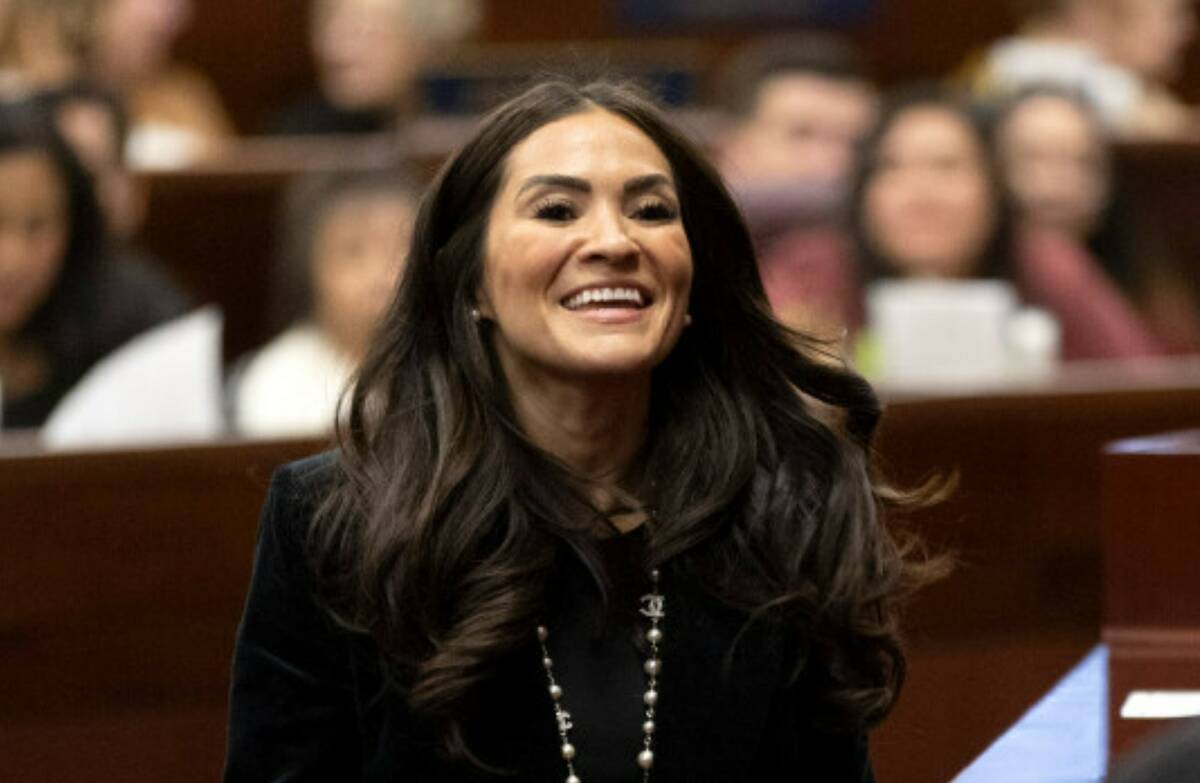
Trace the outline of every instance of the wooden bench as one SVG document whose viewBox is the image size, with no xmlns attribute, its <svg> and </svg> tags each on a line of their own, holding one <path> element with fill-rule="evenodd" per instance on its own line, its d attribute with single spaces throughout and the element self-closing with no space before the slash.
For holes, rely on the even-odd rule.
<svg viewBox="0 0 1200 783">
<path fill-rule="evenodd" d="M 220 776 L 232 643 L 247 584 L 259 511 L 270 474 L 278 464 L 320 450 L 319 442 L 242 443 L 140 451 L 0 456 L 0 596 L 0 751 L 7 779 L 35 781 L 214 781 Z"/>
</svg>

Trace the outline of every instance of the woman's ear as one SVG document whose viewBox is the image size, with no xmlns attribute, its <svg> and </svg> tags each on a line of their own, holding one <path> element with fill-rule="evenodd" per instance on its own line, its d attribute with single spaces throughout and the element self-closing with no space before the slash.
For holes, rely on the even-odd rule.
<svg viewBox="0 0 1200 783">
<path fill-rule="evenodd" d="M 487 320 L 495 320 L 495 315 L 494 310 L 482 286 L 476 290 L 475 303 L 471 310 L 472 316 L 476 321 Z"/>
</svg>

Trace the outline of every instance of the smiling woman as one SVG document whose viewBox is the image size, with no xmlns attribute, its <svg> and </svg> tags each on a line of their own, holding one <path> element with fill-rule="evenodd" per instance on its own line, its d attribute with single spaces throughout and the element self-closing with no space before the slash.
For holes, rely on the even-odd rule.
<svg viewBox="0 0 1200 783">
<path fill-rule="evenodd" d="M 871 780 L 865 734 L 894 704 L 905 670 L 895 622 L 895 601 L 924 575 L 881 521 L 884 493 L 873 483 L 867 449 L 880 409 L 868 385 L 769 316 L 748 233 L 720 180 L 699 153 L 639 94 L 625 87 L 549 82 L 497 109 L 440 174 L 422 204 L 402 281 L 351 394 L 336 453 L 281 469 L 268 499 L 235 660 L 226 779 L 481 780 L 760 780 L 784 771 L 830 782 Z"/>
</svg>

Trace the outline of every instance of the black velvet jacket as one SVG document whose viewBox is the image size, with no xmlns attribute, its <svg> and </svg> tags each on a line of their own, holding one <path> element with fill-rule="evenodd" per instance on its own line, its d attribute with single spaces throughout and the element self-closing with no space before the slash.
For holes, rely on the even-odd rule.
<svg viewBox="0 0 1200 783">
<path fill-rule="evenodd" d="M 543 670 L 532 634 L 529 649 L 497 662 L 496 673 L 475 695 L 465 721 L 468 744 L 484 761 L 514 773 L 500 778 L 442 760 L 434 731 L 411 713 L 399 688 L 386 685 L 372 640 L 335 629 L 313 600 L 313 581 L 302 552 L 304 536 L 330 463 L 327 455 L 284 466 L 274 477 L 260 526 L 253 576 L 235 651 L 225 781 L 458 781 L 495 780 L 560 782 L 566 778 Z M 686 783 L 783 780 L 822 783 L 872 783 L 865 734 L 822 732 L 806 720 L 804 699 L 785 686 L 781 647 L 764 638 L 741 644 L 729 677 L 722 676 L 725 653 L 741 626 L 737 618 L 696 597 L 674 591 L 663 627 L 665 636 L 653 780 Z M 629 781 L 641 779 L 631 760 L 631 754 Z M 642 720 L 636 713 L 628 716 L 635 726 Z"/>
</svg>

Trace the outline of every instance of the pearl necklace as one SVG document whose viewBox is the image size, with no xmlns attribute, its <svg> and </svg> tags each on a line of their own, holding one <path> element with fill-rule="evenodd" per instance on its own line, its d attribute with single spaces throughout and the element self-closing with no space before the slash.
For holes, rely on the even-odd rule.
<svg viewBox="0 0 1200 783">
<path fill-rule="evenodd" d="M 659 626 L 665 616 L 664 599 L 658 590 L 659 571 L 655 569 L 650 572 L 651 592 L 642 596 L 640 600 L 644 605 L 639 611 L 649 620 L 649 627 L 644 634 L 649 647 L 649 657 L 643 662 L 643 671 L 646 677 L 646 690 L 643 695 L 644 719 L 642 726 L 642 749 L 636 757 L 637 766 L 642 772 L 643 783 L 648 783 L 654 762 L 653 739 L 656 730 L 655 717 L 658 698 L 658 676 L 661 670 L 659 646 L 663 638 L 663 633 Z M 549 631 L 545 625 L 538 625 L 537 636 L 543 657 L 542 662 L 546 675 L 561 744 L 561 754 L 567 769 L 566 783 L 582 783 L 575 771 L 574 764 L 576 749 L 570 740 L 570 732 L 573 727 L 570 714 L 563 706 L 564 694 L 554 675 L 553 663 L 547 645 Z"/>
</svg>

